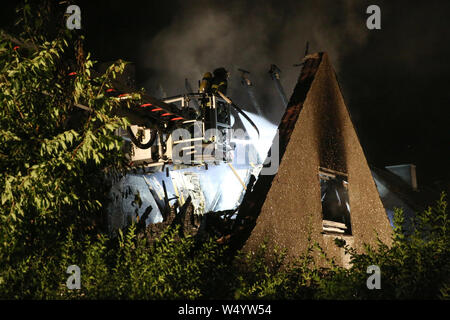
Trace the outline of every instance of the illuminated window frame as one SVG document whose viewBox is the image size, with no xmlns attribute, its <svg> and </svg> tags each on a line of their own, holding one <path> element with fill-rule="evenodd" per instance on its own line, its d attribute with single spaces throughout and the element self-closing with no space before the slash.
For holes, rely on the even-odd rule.
<svg viewBox="0 0 450 320">
<path fill-rule="evenodd" d="M 323 233 L 329 234 L 352 235 L 351 220 L 351 216 L 350 203 L 348 193 L 348 175 L 344 173 L 325 168 L 319 167 L 318 178 L 319 176 L 320 192 L 320 196 L 322 208 L 322 225 Z"/>
</svg>

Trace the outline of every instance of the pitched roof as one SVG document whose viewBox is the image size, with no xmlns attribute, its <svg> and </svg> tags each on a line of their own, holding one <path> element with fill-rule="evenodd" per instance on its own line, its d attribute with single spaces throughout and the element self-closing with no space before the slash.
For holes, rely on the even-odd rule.
<svg viewBox="0 0 450 320">
<path fill-rule="evenodd" d="M 390 241 L 391 229 L 368 165 L 346 107 L 333 69 L 326 53 L 318 53 L 307 57 L 297 83 L 279 127 L 279 167 L 276 175 L 260 175 L 250 192 L 246 194 L 240 208 L 238 216 L 243 222 L 230 237 L 234 245 L 238 247 L 243 244 L 246 250 L 254 250 L 267 236 L 272 244 L 287 248 L 290 255 L 300 255 L 307 246 L 309 235 L 333 256 L 338 256 L 343 259 L 342 254 L 334 244 L 334 236 L 323 235 L 321 194 L 319 180 L 319 168 L 323 167 L 332 170 L 341 172 L 348 177 L 348 191 L 350 200 L 352 235 L 346 238 L 358 248 L 362 248 L 364 243 L 376 243 L 376 232 L 385 243 Z"/>
</svg>

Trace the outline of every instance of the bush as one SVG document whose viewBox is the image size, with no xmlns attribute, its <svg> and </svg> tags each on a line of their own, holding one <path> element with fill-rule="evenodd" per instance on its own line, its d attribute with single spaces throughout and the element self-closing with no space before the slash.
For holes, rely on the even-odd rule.
<svg viewBox="0 0 450 320">
<path fill-rule="evenodd" d="M 396 212 L 397 223 L 391 248 L 380 242 L 377 250 L 368 246 L 364 253 L 358 253 L 346 246 L 346 250 L 351 254 L 352 268 L 345 269 L 332 264 L 327 268 L 319 268 L 314 264 L 313 251 L 321 249 L 312 243 L 303 256 L 289 263 L 285 262 L 285 253 L 281 250 L 269 251 L 264 243 L 255 254 L 231 254 L 228 250 L 211 239 L 200 243 L 193 237 L 180 238 L 177 228 L 168 228 L 162 236 L 150 244 L 145 236 L 136 233 L 136 227 L 132 225 L 116 239 L 109 239 L 104 235 L 88 236 L 82 241 L 75 241 L 71 228 L 64 240 L 57 244 L 53 255 L 35 251 L 19 260 L 13 265 L 2 265 L 0 286 L 1 298 L 64 299 L 439 299 L 448 299 L 449 277 L 449 243 L 446 228 L 448 220 L 445 200 L 442 196 L 436 206 L 418 214 L 416 221 L 416 231 L 409 234 L 402 233 L 401 223 L 403 219 L 401 209 Z M 68 266 L 74 264 L 81 268 L 81 290 L 68 290 L 65 284 L 68 276 L 65 272 Z M 370 290 L 365 286 L 368 276 L 366 272 L 368 265 L 378 265 L 381 270 L 381 290 Z"/>
<path fill-rule="evenodd" d="M 398 209 L 395 212 L 395 228 L 393 236 L 393 243 L 389 247 L 380 242 L 377 249 L 367 246 L 365 252 L 359 254 L 346 245 L 346 250 L 351 256 L 352 268 L 348 270 L 340 268 L 332 271 L 325 279 L 324 284 L 318 297 L 336 299 L 340 298 L 347 299 L 427 299 L 448 298 L 448 288 L 450 284 L 450 241 L 448 229 L 448 220 L 447 203 L 443 192 L 436 205 L 416 214 L 413 220 L 414 227 L 412 232 L 405 231 L 405 220 L 402 210 Z M 366 272 L 368 265 L 377 265 L 381 270 L 381 277 L 382 281 L 381 290 L 367 290 L 366 281 L 368 276 Z"/>
</svg>

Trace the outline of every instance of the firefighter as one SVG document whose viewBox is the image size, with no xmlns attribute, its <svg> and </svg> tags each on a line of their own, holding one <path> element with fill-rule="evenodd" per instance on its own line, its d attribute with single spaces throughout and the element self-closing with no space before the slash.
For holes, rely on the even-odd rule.
<svg viewBox="0 0 450 320">
<path fill-rule="evenodd" d="M 202 80 L 200 84 L 199 91 L 201 93 L 212 93 L 217 94 L 219 91 L 225 95 L 227 91 L 227 85 L 229 74 L 225 68 L 221 67 L 214 70 L 212 75 L 210 72 L 206 72 L 203 76 Z"/>
<path fill-rule="evenodd" d="M 204 75 L 202 80 L 200 84 L 199 91 L 201 93 L 210 93 L 211 91 L 211 85 L 213 77 L 211 73 L 210 72 L 206 72 Z"/>
<path fill-rule="evenodd" d="M 199 89 L 200 93 L 214 94 L 219 95 L 219 92 L 226 96 L 229 73 L 225 68 L 221 67 L 214 70 L 212 75 L 210 72 L 206 72 L 203 76 Z M 229 121 L 229 115 L 226 107 L 221 101 L 217 105 L 217 118 L 218 122 L 225 123 Z"/>
<path fill-rule="evenodd" d="M 229 74 L 227 70 L 225 68 L 221 67 L 222 68 L 218 68 L 213 71 L 214 77 L 212 78 L 211 85 L 211 89 L 212 93 L 216 93 L 219 91 L 225 95 L 226 95 Z"/>
</svg>

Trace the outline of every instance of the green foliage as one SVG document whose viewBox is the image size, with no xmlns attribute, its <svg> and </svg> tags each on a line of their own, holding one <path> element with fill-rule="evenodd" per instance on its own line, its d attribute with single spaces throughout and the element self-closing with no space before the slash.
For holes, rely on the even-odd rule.
<svg viewBox="0 0 450 320">
<path fill-rule="evenodd" d="M 96 238 L 86 237 L 84 241 L 74 242 L 70 231 L 65 241 L 60 242 L 60 255 L 49 260 L 35 253 L 12 268 L 3 271 L 0 286 L 0 298 L 66 299 L 193 299 L 201 297 L 205 284 L 214 285 L 204 277 L 210 272 L 212 277 L 216 273 L 213 269 L 219 264 L 217 259 L 221 257 L 221 248 L 211 241 L 196 245 L 192 237 L 175 240 L 178 234 L 178 229 L 169 229 L 151 246 L 144 237 L 136 237 L 135 226 L 131 225 L 123 235 L 122 231 L 118 238 L 110 240 L 102 234 Z M 81 270 L 81 290 L 68 290 L 64 284 L 68 276 L 65 272 L 68 265 L 77 264 Z"/>
<path fill-rule="evenodd" d="M 212 240 L 199 242 L 192 237 L 179 238 L 178 228 L 169 228 L 156 241 L 149 243 L 146 237 L 136 232 L 136 225 L 131 225 L 114 239 L 109 239 L 104 235 L 85 235 L 81 241 L 74 241 L 73 228 L 69 228 L 65 238 L 56 245 L 55 256 L 36 251 L 11 267 L 2 266 L 0 282 L 0 298 L 69 299 L 448 299 L 450 257 L 448 235 L 445 227 L 448 221 L 445 200 L 443 196 L 435 206 L 416 216 L 416 231 L 400 236 L 401 224 L 396 227 L 391 247 L 380 242 L 376 249 L 369 246 L 361 254 L 340 242 L 351 256 L 352 267 L 347 270 L 330 262 L 330 267 L 318 267 L 315 262 L 318 253 L 323 253 L 319 246 L 311 242 L 305 253 L 298 259 L 287 261 L 285 251 L 276 248 L 271 250 L 264 242 L 256 252 L 231 254 L 229 250 Z M 81 270 L 81 290 L 68 290 L 65 285 L 68 275 L 64 272 L 70 264 L 77 264 Z M 366 271 L 369 265 L 378 265 L 381 270 L 381 290 L 369 290 L 365 284 L 369 275 Z M 402 211 L 397 210 L 398 221 L 402 221 Z"/>
<path fill-rule="evenodd" d="M 87 56 L 82 71 L 74 78 L 67 76 L 68 71 L 60 65 L 67 43 L 64 39 L 43 43 L 31 57 L 23 56 L 11 49 L 11 45 L 5 42 L 0 42 L 0 59 L 1 63 L 0 76 L 0 123 L 1 127 L 0 144 L 0 185 L 2 207 L 0 216 L 3 224 L 10 227 L 10 232 L 14 232 L 18 222 L 32 219 L 33 224 L 45 223 L 47 218 L 52 219 L 81 216 L 85 213 L 97 212 L 101 206 L 98 196 L 98 188 L 103 185 L 94 181 L 102 181 L 107 167 L 121 164 L 121 141 L 113 134 L 114 130 L 127 124 L 126 120 L 112 115 L 113 109 L 119 102 L 105 96 L 102 89 L 108 84 L 108 74 L 92 79 L 89 76 L 92 63 Z M 74 128 L 68 128 L 68 122 L 75 103 L 81 102 L 93 109 L 85 123 Z M 125 63 L 121 62 L 116 66 L 123 69 Z"/>
<path fill-rule="evenodd" d="M 58 243 L 64 240 L 70 228 L 77 242 L 85 233 L 93 233 L 95 224 L 101 221 L 104 214 L 103 204 L 107 201 L 108 184 L 104 176 L 114 170 L 119 170 L 125 158 L 121 150 L 121 141 L 113 131 L 128 124 L 126 119 L 115 116 L 113 110 L 119 106 L 119 100 L 103 95 L 104 89 L 111 85 L 112 73 L 123 71 L 126 62 L 118 61 L 103 75 L 94 77 L 91 73 L 93 63 L 89 54 L 85 57 L 76 52 L 81 53 L 80 39 L 75 40 L 63 33 L 60 37 L 50 40 L 31 31 L 29 15 L 31 3 L 23 6 L 23 21 L 27 22 L 22 35 L 29 35 L 23 48 L 17 48 L 9 37 L 0 37 L 0 192 L 1 196 L 0 217 L 0 285 L 8 286 L 10 278 L 18 279 L 17 287 L 11 286 L 9 292 L 17 292 L 18 297 L 46 296 L 54 286 L 40 289 L 34 288 L 36 279 L 32 274 L 38 267 L 47 273 L 42 277 L 53 277 L 50 272 L 57 263 L 56 259 L 59 255 Z M 92 110 L 87 116 L 76 119 L 77 103 L 89 106 Z M 38 291 L 29 291 L 28 286 L 32 287 Z"/>
<path fill-rule="evenodd" d="M 364 253 L 358 253 L 348 246 L 344 247 L 351 256 L 352 268 L 348 270 L 339 268 L 325 278 L 323 283 L 326 284 L 322 289 L 318 297 L 334 299 L 422 299 L 448 298 L 448 288 L 450 284 L 450 241 L 447 229 L 449 220 L 445 195 L 442 194 L 436 205 L 416 214 L 413 220 L 413 232 L 405 231 L 405 220 L 402 210 L 398 209 L 395 212 L 395 226 L 392 245 L 388 246 L 379 241 L 377 249 L 367 245 Z M 381 290 L 368 290 L 366 286 L 366 280 L 369 276 L 366 271 L 369 265 L 377 265 L 381 270 Z"/>
</svg>

